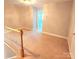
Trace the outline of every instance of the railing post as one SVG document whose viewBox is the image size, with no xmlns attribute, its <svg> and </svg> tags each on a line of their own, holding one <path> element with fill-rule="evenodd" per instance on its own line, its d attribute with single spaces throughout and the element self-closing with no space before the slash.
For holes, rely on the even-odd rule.
<svg viewBox="0 0 79 59">
<path fill-rule="evenodd" d="M 23 42 L 23 30 L 22 29 L 20 30 L 21 34 L 21 57 L 24 57 L 24 53 Z"/>
</svg>

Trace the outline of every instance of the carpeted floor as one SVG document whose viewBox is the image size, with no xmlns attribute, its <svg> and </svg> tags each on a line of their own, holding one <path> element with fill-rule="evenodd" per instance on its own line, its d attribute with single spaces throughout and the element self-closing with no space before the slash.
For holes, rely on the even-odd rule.
<svg viewBox="0 0 79 59">
<path fill-rule="evenodd" d="M 24 59 L 71 59 L 70 56 L 69 51 L 68 44 L 66 39 L 59 38 L 52 36 L 44 35 L 46 34 L 35 33 L 24 31 L 24 37 L 23 35 L 24 39 L 24 46 L 27 50 L 28 48 L 27 52 L 24 53 L 28 54 L 26 53 L 32 54 L 28 52 L 28 50 L 35 54 L 40 55 L 37 57 L 32 56 L 28 56 Z M 5 40 L 12 40 L 19 44 L 20 44 L 20 34 L 16 32 L 7 32 L 9 33 L 5 33 Z M 19 49 L 18 47 L 17 50 Z"/>
</svg>

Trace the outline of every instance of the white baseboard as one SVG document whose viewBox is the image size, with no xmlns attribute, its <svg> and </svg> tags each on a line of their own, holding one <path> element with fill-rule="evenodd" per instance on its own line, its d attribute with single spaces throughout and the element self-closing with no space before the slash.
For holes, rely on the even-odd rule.
<svg viewBox="0 0 79 59">
<path fill-rule="evenodd" d="M 44 34 L 57 37 L 60 38 L 67 39 L 67 37 L 55 34 L 46 32 L 41 32 Z"/>
<path fill-rule="evenodd" d="M 67 37 L 59 35 L 53 33 L 45 32 L 41 32 L 44 34 L 57 37 L 60 38 L 67 39 Z M 30 30 L 31 30 L 31 29 L 27 27 L 28 28 L 22 27 L 25 28 L 27 31 L 27 29 Z"/>
</svg>

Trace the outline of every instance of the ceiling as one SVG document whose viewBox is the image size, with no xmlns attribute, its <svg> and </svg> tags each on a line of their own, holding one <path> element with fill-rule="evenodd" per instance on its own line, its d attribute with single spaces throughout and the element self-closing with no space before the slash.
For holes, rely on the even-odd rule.
<svg viewBox="0 0 79 59">
<path fill-rule="evenodd" d="M 52 3 L 57 3 L 66 2 L 70 2 L 74 0 L 36 0 L 36 4 L 35 2 L 34 6 L 38 6 L 36 7 L 43 5 L 43 4 Z M 28 4 L 21 3 L 20 0 L 4 0 L 5 2 L 18 5 L 26 5 Z"/>
</svg>

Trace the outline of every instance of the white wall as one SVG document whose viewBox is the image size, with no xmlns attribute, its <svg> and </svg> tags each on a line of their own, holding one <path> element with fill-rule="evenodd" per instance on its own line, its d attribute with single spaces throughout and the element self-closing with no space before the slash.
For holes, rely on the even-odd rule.
<svg viewBox="0 0 79 59">
<path fill-rule="evenodd" d="M 59 35 L 62 36 L 67 37 L 68 33 L 68 30 L 70 21 L 70 17 L 72 5 L 72 2 L 68 1 L 70 2 L 61 2 L 57 3 L 59 2 L 50 4 L 45 4 L 43 7 L 44 14 L 43 21 L 43 32 L 47 32 L 53 34 Z M 33 8 L 29 6 L 14 5 L 8 2 L 9 1 L 6 2 L 5 0 L 5 25 L 16 28 L 21 27 L 23 27 L 33 29 Z"/>
<path fill-rule="evenodd" d="M 14 6 L 17 8 L 19 16 L 19 22 L 22 28 L 23 27 L 32 29 L 33 27 L 33 12 L 32 7 L 28 6 Z"/>
<path fill-rule="evenodd" d="M 13 5 L 7 1 L 5 0 L 4 13 L 5 13 L 4 16 L 4 21 L 6 26 L 13 27 L 15 28 L 16 27 L 19 25 L 19 21 L 18 23 L 19 19 L 19 16 L 16 9 L 14 5 Z"/>
<path fill-rule="evenodd" d="M 72 59 L 75 59 L 75 34 L 74 36 L 75 30 L 75 11 L 74 2 L 73 5 L 71 17 L 70 28 L 69 29 L 68 40 L 69 48 Z"/>
<path fill-rule="evenodd" d="M 69 26 L 70 20 L 70 16 L 71 12 L 72 2 L 59 2 L 61 3 L 56 3 L 48 4 L 44 5 L 44 9 L 43 7 L 44 11 L 44 15 L 43 24 L 43 31 L 46 32 L 59 35 L 62 36 L 67 37 L 68 33 Z"/>
<path fill-rule="evenodd" d="M 5 19 L 5 26 L 8 26 L 14 28 L 20 28 L 18 27 L 22 28 L 21 27 L 25 28 L 29 28 L 32 29 L 33 23 L 32 25 L 33 20 L 32 22 L 33 18 L 31 17 L 33 17 L 32 12 L 33 14 L 32 8 L 28 6 L 15 5 L 10 2 L 5 0 L 5 7 L 4 5 L 5 9 L 5 17 L 4 15 Z"/>
</svg>

